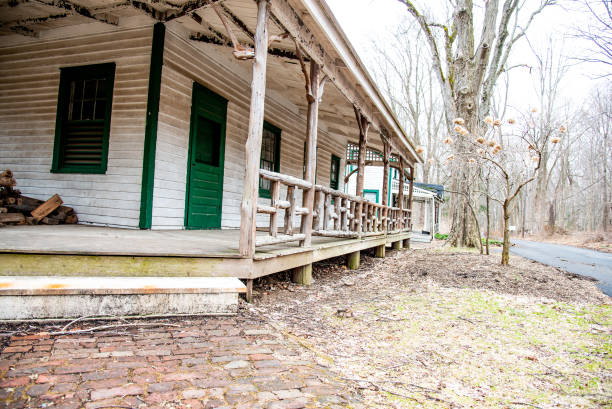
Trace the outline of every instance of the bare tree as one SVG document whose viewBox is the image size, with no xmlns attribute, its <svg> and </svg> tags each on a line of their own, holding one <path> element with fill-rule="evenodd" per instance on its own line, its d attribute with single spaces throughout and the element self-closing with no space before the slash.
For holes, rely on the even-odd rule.
<svg viewBox="0 0 612 409">
<path fill-rule="evenodd" d="M 509 265 L 509 257 L 510 239 L 509 228 L 512 216 L 517 204 L 516 199 L 524 187 L 535 179 L 542 163 L 541 159 L 545 144 L 556 144 L 560 142 L 560 136 L 555 136 L 543 141 L 535 137 L 530 120 L 524 121 L 520 131 L 514 132 L 515 119 L 508 119 L 509 132 L 502 132 L 502 120 L 486 117 L 484 122 L 489 127 L 482 127 L 483 133 L 475 138 L 470 139 L 468 143 L 473 147 L 460 153 L 471 167 L 477 168 L 492 181 L 492 188 L 486 192 L 486 197 L 500 204 L 502 208 L 503 222 L 503 243 L 501 265 Z M 563 134 L 566 130 L 562 128 L 557 131 L 557 135 Z"/>
<path fill-rule="evenodd" d="M 390 102 L 392 108 L 400 120 L 411 133 L 416 143 L 423 146 L 425 163 L 422 168 L 422 173 L 419 179 L 427 184 L 433 179 L 439 184 L 441 145 L 440 133 L 444 127 L 444 120 L 439 113 L 442 109 L 440 98 L 435 78 L 431 71 L 431 61 L 427 52 L 421 45 L 422 35 L 417 27 L 407 23 L 402 25 L 387 39 L 374 43 L 373 51 L 375 57 L 372 69 L 374 75 Z"/>
<path fill-rule="evenodd" d="M 555 0 L 539 0 L 539 4 L 524 22 L 519 16 L 521 9 L 525 9 L 526 1 L 512 0 L 504 0 L 502 5 L 499 0 L 489 0 L 485 2 L 481 21 L 475 21 L 473 0 L 458 0 L 449 3 L 452 8 L 452 17 L 442 16 L 443 21 L 432 21 L 409 0 L 399 0 L 419 24 L 430 50 L 435 75 L 439 84 L 443 101 L 447 127 L 450 133 L 453 128 L 453 119 L 462 118 L 465 123 L 464 128 L 475 135 L 480 133 L 479 128 L 482 118 L 489 113 L 494 87 L 500 75 L 511 68 L 508 63 L 512 48 L 517 41 L 523 37 L 536 16 L 548 5 L 554 4 Z M 475 247 L 480 240 L 475 224 L 469 216 L 468 201 L 475 173 L 463 160 L 461 154 L 454 164 L 452 190 L 464 194 L 453 194 L 451 200 L 452 225 L 449 238 L 451 245 Z M 460 133 L 454 148 L 457 153 L 464 152 L 471 147 L 466 138 L 466 134 Z M 479 39 L 475 34 L 477 26 L 481 27 Z"/>
<path fill-rule="evenodd" d="M 602 64 L 608 66 L 612 66 L 612 2 L 609 0 L 578 0 L 590 17 L 586 26 L 576 27 L 577 37 L 581 38 L 589 42 L 592 47 L 585 49 L 587 55 L 574 57 L 581 61 Z M 602 76 L 606 77 L 612 75 L 612 71 L 608 69 Z"/>
</svg>

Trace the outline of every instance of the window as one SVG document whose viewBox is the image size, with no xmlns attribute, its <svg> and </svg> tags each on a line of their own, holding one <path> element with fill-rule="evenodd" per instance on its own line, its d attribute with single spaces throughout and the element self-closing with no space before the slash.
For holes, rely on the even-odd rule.
<svg viewBox="0 0 612 409">
<path fill-rule="evenodd" d="M 378 190 L 374 190 L 364 189 L 363 193 L 363 197 L 367 200 L 374 203 L 378 203 L 379 192 Z"/>
<path fill-rule="evenodd" d="M 278 128 L 264 121 L 262 140 L 260 159 L 260 168 L 271 171 L 279 172 L 280 168 L 280 142 L 281 130 Z M 271 181 L 260 178 L 259 181 L 259 197 L 270 198 L 271 196 L 270 191 Z"/>
<path fill-rule="evenodd" d="M 115 68 L 114 63 L 85 66 L 62 68 L 60 74 L 60 83 L 58 97 L 58 102 L 52 172 L 79 173 L 105 173 L 107 165 L 108 142 L 112 104 L 112 99 Z"/>
<path fill-rule="evenodd" d="M 331 158 L 330 181 L 330 187 L 331 189 L 338 190 L 339 186 L 340 168 L 340 158 L 332 154 Z"/>
</svg>

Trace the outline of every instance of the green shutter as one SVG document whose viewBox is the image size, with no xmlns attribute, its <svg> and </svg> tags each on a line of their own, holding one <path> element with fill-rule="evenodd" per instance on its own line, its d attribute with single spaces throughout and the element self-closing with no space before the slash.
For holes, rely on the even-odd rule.
<svg viewBox="0 0 612 409">
<path fill-rule="evenodd" d="M 108 148 L 115 69 L 115 63 L 107 63 L 94 65 L 60 68 L 60 80 L 52 167 L 51 172 L 65 173 L 104 174 L 107 168 Z"/>
</svg>

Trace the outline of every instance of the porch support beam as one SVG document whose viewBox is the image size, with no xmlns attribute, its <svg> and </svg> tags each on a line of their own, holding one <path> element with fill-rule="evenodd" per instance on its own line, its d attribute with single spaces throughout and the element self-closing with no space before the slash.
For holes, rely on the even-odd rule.
<svg viewBox="0 0 612 409">
<path fill-rule="evenodd" d="M 363 197 L 365 170 L 365 161 L 368 132 L 370 124 L 367 118 L 359 110 L 355 105 L 354 108 L 355 114 L 359 129 L 360 137 L 359 141 L 358 164 L 358 171 L 356 185 L 356 196 Z M 356 230 L 361 235 L 362 229 L 362 218 L 363 204 L 361 201 L 357 206 L 355 218 Z"/>
<path fill-rule="evenodd" d="M 383 167 L 382 196 L 382 206 L 388 206 L 389 182 L 390 153 L 390 145 L 382 134 L 381 136 L 384 145 L 383 154 Z M 383 214 L 384 221 L 383 226 L 383 230 L 387 233 L 388 223 L 388 209 L 384 207 Z"/>
<path fill-rule="evenodd" d="M 304 239 L 301 243 L 302 246 L 309 247 L 312 241 L 312 233 L 315 196 L 316 160 L 318 129 L 318 113 L 325 80 L 321 75 L 321 68 L 318 63 L 313 60 L 310 61 L 310 72 L 307 71 L 299 46 L 296 42 L 296 51 L 301 65 L 305 80 L 306 98 L 308 103 L 307 120 L 306 150 L 305 155 L 305 180 L 313 185 L 311 188 L 304 191 L 302 206 L 310 211 L 302 216 L 301 225 L 301 233 L 305 235 Z M 311 277 L 304 280 L 311 283 Z"/>
<path fill-rule="evenodd" d="M 260 156 L 263 130 L 266 80 L 266 71 L 268 40 L 269 0 L 257 0 L 257 26 L 255 34 L 255 55 L 253 61 L 253 71 L 251 87 L 251 99 L 248 130 L 248 135 L 245 152 L 245 172 L 243 192 L 241 207 L 241 216 L 239 250 L 240 256 L 249 258 L 253 257 L 255 251 L 257 202 L 258 198 Z"/>
<path fill-rule="evenodd" d="M 293 271 L 292 281 L 297 284 L 306 285 L 312 285 L 312 264 L 308 264 L 306 265 L 294 268 Z"/>
<path fill-rule="evenodd" d="M 401 168 L 400 175 L 399 183 L 398 200 L 398 206 L 396 206 L 400 208 L 400 219 L 399 226 L 400 230 L 404 228 L 403 215 L 402 211 L 404 208 L 403 202 L 404 196 L 404 178 L 405 180 L 404 171 L 405 167 L 403 158 L 400 157 L 399 162 L 400 160 L 400 170 Z"/>
<path fill-rule="evenodd" d="M 356 252 L 348 253 L 346 256 L 347 269 L 353 270 L 358 269 L 360 266 L 360 251 L 354 251 Z"/>
</svg>

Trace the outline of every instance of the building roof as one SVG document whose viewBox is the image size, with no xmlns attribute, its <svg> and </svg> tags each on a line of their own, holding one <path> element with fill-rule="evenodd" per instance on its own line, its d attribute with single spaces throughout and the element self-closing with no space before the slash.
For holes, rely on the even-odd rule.
<svg viewBox="0 0 612 409">
<path fill-rule="evenodd" d="M 343 136 L 348 140 L 359 140 L 359 131 L 353 108 L 355 105 L 372 123 L 371 128 L 385 135 L 392 145 L 394 152 L 405 157 L 408 163 L 423 162 L 422 158 L 416 152 L 414 143 L 403 129 L 328 7 L 324 0 L 270 0 L 271 17 L 269 30 L 271 35 L 279 36 L 289 34 L 270 45 L 268 63 L 268 91 L 284 97 L 306 118 L 307 104 L 304 89 L 304 80 L 296 55 L 296 41 L 307 56 L 321 64 L 323 73 L 329 78 L 319 110 L 320 123 L 325 131 Z M 0 0 L 0 48 L 45 40 L 61 40 L 93 32 L 97 33 L 150 25 L 157 21 L 165 22 L 169 29 L 181 34 L 188 41 L 212 55 L 221 56 L 227 64 L 250 75 L 250 63 L 234 60 L 226 29 L 212 7 L 213 3 L 226 16 L 235 35 L 241 44 L 252 47 L 257 15 L 256 1 L 250 0 L 130 0 L 126 1 L 108 0 L 16 1 Z M 382 150 L 381 138 L 371 134 L 368 145 Z"/>
<path fill-rule="evenodd" d="M 443 200 L 444 187 L 443 185 L 431 184 L 421 183 L 415 182 L 413 187 L 416 187 L 433 192 L 435 193 L 440 200 Z"/>
</svg>

